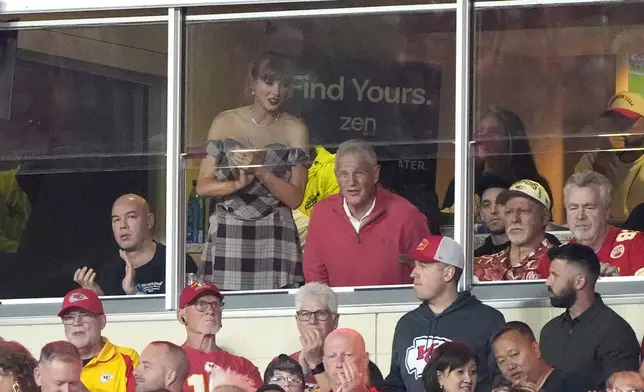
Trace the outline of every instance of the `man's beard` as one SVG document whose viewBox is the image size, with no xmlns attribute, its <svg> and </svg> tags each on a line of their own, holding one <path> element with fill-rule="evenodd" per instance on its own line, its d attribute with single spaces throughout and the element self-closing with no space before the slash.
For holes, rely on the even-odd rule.
<svg viewBox="0 0 644 392">
<path fill-rule="evenodd" d="M 568 309 L 574 305 L 576 301 L 577 297 L 577 291 L 571 286 L 569 286 L 564 289 L 560 295 L 555 295 L 550 287 L 548 290 L 551 294 L 550 299 L 551 305 L 558 308 L 563 308 Z"/>
</svg>

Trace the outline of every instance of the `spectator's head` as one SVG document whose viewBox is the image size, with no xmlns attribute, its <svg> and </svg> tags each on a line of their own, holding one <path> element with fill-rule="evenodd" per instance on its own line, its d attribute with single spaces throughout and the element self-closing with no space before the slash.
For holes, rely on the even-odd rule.
<svg viewBox="0 0 644 392">
<path fill-rule="evenodd" d="M 501 235 L 505 233 L 505 225 L 501 208 L 503 206 L 497 205 L 496 200 L 499 194 L 509 188 L 509 184 L 502 178 L 489 172 L 481 176 L 480 184 L 477 184 L 477 192 L 481 198 L 481 203 L 479 212 L 481 220 L 491 233 L 495 235 Z"/>
<path fill-rule="evenodd" d="M 500 193 L 497 198 L 497 204 L 503 205 L 502 210 L 504 218 L 505 229 L 512 246 L 528 246 L 537 242 L 542 241 L 545 237 L 545 230 L 550 220 L 550 213 L 551 201 L 546 190 L 542 185 L 535 181 L 524 179 L 515 183 L 507 190 Z"/>
<path fill-rule="evenodd" d="M 37 365 L 36 361 L 26 348 L 14 341 L 4 341 L 0 343 L 0 391 L 15 392 L 37 392 L 39 389 L 34 380 L 34 371 Z"/>
<path fill-rule="evenodd" d="M 256 392 L 256 388 L 254 388 L 252 380 L 248 376 L 237 373 L 230 369 L 224 369 L 215 365 L 211 370 L 210 383 L 210 392 Z"/>
<path fill-rule="evenodd" d="M 115 239 L 120 248 L 126 251 L 132 251 L 141 249 L 145 242 L 152 238 L 152 229 L 154 225 L 154 216 L 150 211 L 147 201 L 141 196 L 134 194 L 126 194 L 119 197 L 114 203 L 112 209 L 112 228 Z"/>
<path fill-rule="evenodd" d="M 432 352 L 430 361 L 423 370 L 422 377 L 426 392 L 474 392 L 477 382 L 477 357 L 469 346 L 456 342 L 446 342 L 441 345 Z"/>
<path fill-rule="evenodd" d="M 254 100 L 254 104 L 258 105 L 268 112 L 278 112 L 286 100 L 289 94 L 288 90 L 291 86 L 293 71 L 293 65 L 289 58 L 283 54 L 272 51 L 266 51 L 257 55 L 252 62 L 250 67 L 249 78 L 250 92 Z"/>
<path fill-rule="evenodd" d="M 414 265 L 411 276 L 417 298 L 430 303 L 441 299 L 447 294 L 453 295 L 457 288 L 457 284 L 464 269 L 464 256 L 462 247 L 452 238 L 432 235 L 422 239 L 420 243 L 414 252 L 398 257 L 401 262 L 410 263 Z"/>
<path fill-rule="evenodd" d="M 138 367 L 134 370 L 134 374 L 136 381 L 136 392 L 152 392 L 159 389 L 166 389 L 172 392 L 177 392 L 181 391 L 190 369 L 189 359 L 182 348 L 172 343 L 165 341 L 156 341 L 151 343 L 145 348 L 141 354 Z"/>
<path fill-rule="evenodd" d="M 71 291 L 64 297 L 62 308 L 58 315 L 61 319 L 63 323 L 67 340 L 75 346 L 81 352 L 81 356 L 84 360 L 87 354 L 94 354 L 95 349 L 101 346 L 102 342 L 101 332 L 105 327 L 106 323 L 106 319 L 101 301 L 95 293 L 91 290 L 83 288 L 79 288 Z"/>
<path fill-rule="evenodd" d="M 618 93 L 610 99 L 606 112 L 603 113 L 601 120 L 608 121 L 607 125 L 610 132 L 623 132 L 628 131 L 635 134 L 625 137 L 625 147 L 638 147 L 642 146 L 644 127 L 644 96 L 637 93 L 624 91 Z"/>
<path fill-rule="evenodd" d="M 40 388 L 42 392 L 72 392 L 77 391 L 83 388 L 80 378 L 82 369 L 82 362 L 80 354 L 78 350 L 72 343 L 65 341 L 55 341 L 47 344 L 42 348 L 38 365 L 34 372 L 34 378 L 36 383 Z"/>
<path fill-rule="evenodd" d="M 190 335 L 215 335 L 220 329 L 222 325 L 222 309 L 224 305 L 223 296 L 217 287 L 212 282 L 196 282 L 184 288 L 180 296 L 180 300 L 179 309 L 177 314 L 179 322 L 185 326 L 189 337 Z"/>
<path fill-rule="evenodd" d="M 319 333 L 321 338 L 324 339 L 332 331 L 337 328 L 339 319 L 338 310 L 338 301 L 336 293 L 327 285 L 319 282 L 312 282 L 306 284 L 299 289 L 295 296 L 296 317 L 298 330 L 301 336 L 315 332 Z"/>
<path fill-rule="evenodd" d="M 355 377 L 360 377 L 365 385 L 369 384 L 367 379 L 369 359 L 369 355 L 366 351 L 365 343 L 363 338 L 360 333 L 352 329 L 343 328 L 331 332 L 325 339 L 323 347 L 325 372 L 329 378 L 333 389 L 338 390 L 342 385 L 342 380 L 350 378 L 346 368 L 352 368 Z"/>
<path fill-rule="evenodd" d="M 379 173 L 380 171 L 375 150 L 366 141 L 355 139 L 343 142 L 338 148 L 335 158 L 335 172 L 340 190 L 348 206 L 351 210 L 356 209 L 362 209 L 367 210 L 375 197 L 376 191 L 376 185 L 379 179 Z"/>
<path fill-rule="evenodd" d="M 550 273 L 546 281 L 546 285 L 550 294 L 550 301 L 552 306 L 569 309 L 577 302 L 577 298 L 582 292 L 587 296 L 594 295 L 594 288 L 597 280 L 600 274 L 600 263 L 594 251 L 590 248 L 580 244 L 571 243 L 551 248 L 548 252 L 548 256 L 551 260 Z"/>
<path fill-rule="evenodd" d="M 263 380 L 265 384 L 270 384 L 277 385 L 284 389 L 285 392 L 304 392 L 304 375 L 303 370 L 298 361 L 284 354 L 281 354 L 268 365 L 265 371 Z"/>
<path fill-rule="evenodd" d="M 285 389 L 280 386 L 276 384 L 265 384 L 258 388 L 256 392 L 286 392 Z"/>
<path fill-rule="evenodd" d="M 608 230 L 608 222 L 612 200 L 612 185 L 606 177 L 594 171 L 582 171 L 574 174 L 568 179 L 564 187 L 564 201 L 566 209 L 568 226 L 579 244 L 590 245 L 602 241 Z"/>
<path fill-rule="evenodd" d="M 508 381 L 514 384 L 521 382 L 526 383 L 538 384 L 548 366 L 542 358 L 538 342 L 537 342 L 533 332 L 527 324 L 517 321 L 513 321 L 507 323 L 492 339 L 493 351 L 499 368 L 504 378 Z"/>
<path fill-rule="evenodd" d="M 606 392 L 619 392 L 644 391 L 644 379 L 639 373 L 632 371 L 620 371 L 612 374 L 608 379 L 606 383 Z"/>
</svg>

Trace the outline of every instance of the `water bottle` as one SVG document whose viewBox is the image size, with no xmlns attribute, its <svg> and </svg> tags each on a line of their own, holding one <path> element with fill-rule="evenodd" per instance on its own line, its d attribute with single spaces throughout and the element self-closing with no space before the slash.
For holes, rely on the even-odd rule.
<svg viewBox="0 0 644 392">
<path fill-rule="evenodd" d="M 204 208 L 205 204 L 203 198 L 197 194 L 196 189 L 197 182 L 195 179 L 188 199 L 187 218 L 187 234 L 186 243 L 203 243 L 204 239 Z"/>
</svg>

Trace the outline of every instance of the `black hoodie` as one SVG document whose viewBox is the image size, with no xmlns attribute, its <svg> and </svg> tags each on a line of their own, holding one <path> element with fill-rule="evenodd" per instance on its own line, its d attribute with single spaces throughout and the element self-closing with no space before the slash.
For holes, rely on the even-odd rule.
<svg viewBox="0 0 644 392">
<path fill-rule="evenodd" d="M 470 345 L 478 356 L 478 382 L 477 391 L 489 391 L 497 369 L 491 350 L 490 340 L 503 326 L 505 322 L 503 315 L 497 310 L 482 303 L 468 291 L 460 293 L 455 301 L 441 314 L 434 314 L 430 309 L 427 302 L 423 302 L 418 308 L 404 315 L 398 322 L 394 333 L 390 373 L 385 380 L 385 392 L 425 392 L 422 379 L 422 372 L 430 358 L 432 351 L 445 342 L 456 341 Z"/>
</svg>

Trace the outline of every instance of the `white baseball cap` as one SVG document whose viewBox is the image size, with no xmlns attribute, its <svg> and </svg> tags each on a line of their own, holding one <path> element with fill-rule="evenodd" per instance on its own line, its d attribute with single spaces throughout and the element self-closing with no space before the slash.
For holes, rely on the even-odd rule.
<svg viewBox="0 0 644 392">
<path fill-rule="evenodd" d="M 406 263 L 413 263 L 416 261 L 423 263 L 433 263 L 438 262 L 459 268 L 464 270 L 464 255 L 462 247 L 454 239 L 444 236 L 432 235 L 422 239 L 420 243 L 414 251 L 408 254 L 399 255 L 399 261 Z"/>
<path fill-rule="evenodd" d="M 549 196 L 544 187 L 539 183 L 535 181 L 526 179 L 523 179 L 516 182 L 507 190 L 503 191 L 497 196 L 496 203 L 503 205 L 513 197 L 522 197 L 531 199 L 544 206 L 549 210 L 551 207 L 551 201 Z"/>
</svg>

